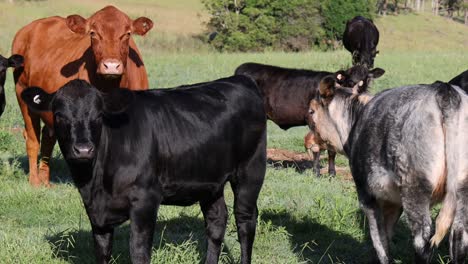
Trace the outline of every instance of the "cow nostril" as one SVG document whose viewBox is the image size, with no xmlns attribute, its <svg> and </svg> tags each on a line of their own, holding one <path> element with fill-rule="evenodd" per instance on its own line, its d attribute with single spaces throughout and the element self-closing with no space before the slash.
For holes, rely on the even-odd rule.
<svg viewBox="0 0 468 264">
<path fill-rule="evenodd" d="M 77 144 L 73 146 L 73 150 L 76 156 L 81 157 L 87 157 L 93 154 L 94 150 L 94 146 L 91 144 Z"/>
<path fill-rule="evenodd" d="M 116 67 L 116 69 L 119 69 L 120 65 L 119 63 Z"/>
<path fill-rule="evenodd" d="M 107 64 L 103 63 L 104 66 L 107 70 L 108 68 Z"/>
</svg>

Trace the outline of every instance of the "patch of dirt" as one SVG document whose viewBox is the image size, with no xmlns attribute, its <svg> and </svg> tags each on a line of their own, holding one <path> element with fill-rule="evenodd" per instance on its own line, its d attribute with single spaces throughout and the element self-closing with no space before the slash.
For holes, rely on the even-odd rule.
<svg viewBox="0 0 468 264">
<path fill-rule="evenodd" d="M 313 163 L 306 152 L 297 152 L 283 149 L 279 149 L 269 148 L 267 151 L 267 163 L 272 165 L 276 168 L 294 168 L 300 173 L 304 172 L 305 170 L 313 168 Z M 338 175 L 342 175 L 347 180 L 352 180 L 352 176 L 348 167 L 342 167 L 336 166 L 336 171 Z M 328 173 L 328 166 L 321 168 L 321 174 L 324 175 Z M 326 159 L 327 155 L 321 155 L 321 157 Z"/>
</svg>

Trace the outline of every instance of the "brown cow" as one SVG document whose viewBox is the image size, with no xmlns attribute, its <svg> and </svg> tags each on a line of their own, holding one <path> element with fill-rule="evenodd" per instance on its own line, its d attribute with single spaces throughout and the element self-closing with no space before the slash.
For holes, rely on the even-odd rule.
<svg viewBox="0 0 468 264">
<path fill-rule="evenodd" d="M 86 19 L 78 15 L 72 15 L 65 18 L 56 16 L 37 20 L 19 30 L 14 39 L 12 46 L 13 54 L 21 54 L 24 58 L 24 67 L 15 70 L 16 93 L 25 123 L 25 129 L 24 134 L 29 162 L 29 181 L 32 186 L 44 185 L 49 186 L 50 175 L 48 163 L 56 140 L 52 129 L 54 120 L 49 112 L 38 114 L 30 112 L 21 98 L 20 94 L 26 87 L 35 86 L 41 87 L 49 93 L 53 93 L 70 80 L 78 78 L 86 80 L 95 86 L 102 90 L 124 87 L 135 90 L 148 88 L 147 74 L 139 52 L 130 34 L 145 35 L 153 26 L 153 22 L 144 16 L 132 21 L 125 13 L 112 6 L 107 6 Z M 40 126 L 40 119 L 46 124 L 42 131 L 41 146 L 39 141 L 41 133 Z M 40 146 L 41 158 L 38 172 L 37 161 Z"/>
</svg>

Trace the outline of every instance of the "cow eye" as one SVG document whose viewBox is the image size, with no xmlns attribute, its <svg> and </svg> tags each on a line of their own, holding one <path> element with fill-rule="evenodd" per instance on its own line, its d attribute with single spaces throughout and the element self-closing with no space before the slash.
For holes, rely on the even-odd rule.
<svg viewBox="0 0 468 264">
<path fill-rule="evenodd" d="M 90 31 L 90 33 L 89 33 L 91 37 L 95 37 L 96 35 L 95 31 Z"/>
</svg>

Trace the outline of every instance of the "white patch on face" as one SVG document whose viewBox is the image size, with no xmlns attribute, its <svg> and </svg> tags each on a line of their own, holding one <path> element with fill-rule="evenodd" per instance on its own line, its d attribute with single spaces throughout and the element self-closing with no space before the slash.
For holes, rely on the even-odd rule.
<svg viewBox="0 0 468 264">
<path fill-rule="evenodd" d="M 338 74 L 337 77 L 338 80 L 342 80 L 343 76 L 342 74 Z"/>
<path fill-rule="evenodd" d="M 33 101 L 34 103 L 39 104 L 41 103 L 40 95 L 36 95 L 35 97 L 34 95 Z"/>
</svg>

